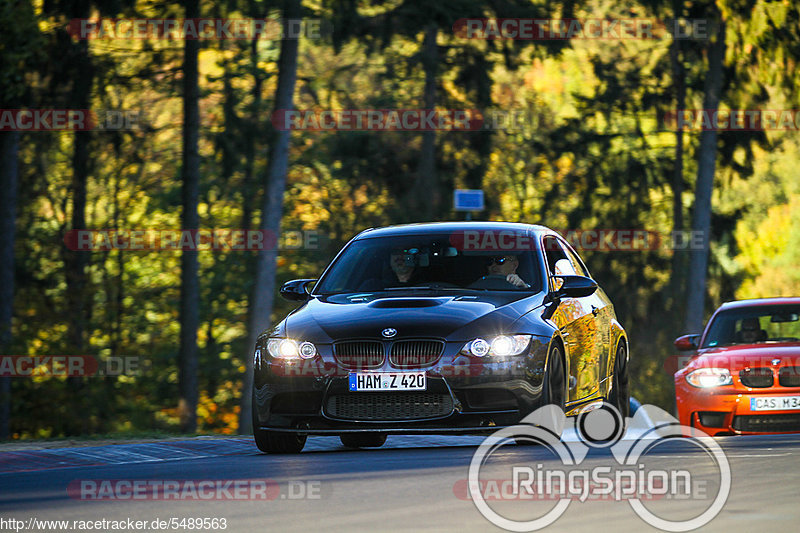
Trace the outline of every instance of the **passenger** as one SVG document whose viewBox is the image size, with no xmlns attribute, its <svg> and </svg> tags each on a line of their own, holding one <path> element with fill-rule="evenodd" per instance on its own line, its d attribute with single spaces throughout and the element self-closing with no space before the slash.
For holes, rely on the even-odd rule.
<svg viewBox="0 0 800 533">
<path fill-rule="evenodd" d="M 385 271 L 379 275 L 373 275 L 362 282 L 359 286 L 358 291 L 380 291 L 390 287 L 398 287 L 411 286 L 417 281 L 414 275 L 416 270 L 414 264 L 414 256 L 412 251 L 400 249 L 392 249 L 388 257 L 389 266 L 392 273 Z M 385 262 L 382 267 L 385 268 Z"/>
<path fill-rule="evenodd" d="M 392 270 L 400 283 L 405 284 L 409 283 L 414 273 L 415 269 L 413 261 L 413 255 L 410 254 L 405 250 L 396 249 L 391 251 L 390 256 L 390 265 Z"/>
</svg>

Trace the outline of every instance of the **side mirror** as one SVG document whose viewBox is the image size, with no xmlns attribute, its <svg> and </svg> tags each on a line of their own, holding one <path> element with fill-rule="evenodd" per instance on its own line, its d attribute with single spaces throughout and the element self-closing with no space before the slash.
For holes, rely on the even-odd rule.
<svg viewBox="0 0 800 533">
<path fill-rule="evenodd" d="M 675 339 L 674 344 L 675 348 L 680 351 L 691 351 L 697 349 L 700 336 L 699 334 L 691 334 L 687 335 L 684 335 Z"/>
<path fill-rule="evenodd" d="M 307 289 L 307 285 L 318 280 L 315 279 L 299 279 L 286 282 L 281 288 L 280 291 L 281 296 L 286 299 L 292 301 L 308 301 L 311 297 Z"/>
<path fill-rule="evenodd" d="M 587 277 L 576 275 L 566 275 L 562 276 L 555 276 L 563 280 L 561 287 L 553 293 L 551 299 L 570 298 L 576 298 L 589 296 L 597 290 L 598 286 L 596 282 Z"/>
</svg>

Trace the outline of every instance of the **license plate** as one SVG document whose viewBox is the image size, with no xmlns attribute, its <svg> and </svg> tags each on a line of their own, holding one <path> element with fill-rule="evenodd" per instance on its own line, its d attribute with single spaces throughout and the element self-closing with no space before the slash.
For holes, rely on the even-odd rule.
<svg viewBox="0 0 800 533">
<path fill-rule="evenodd" d="M 751 397 L 750 402 L 750 407 L 751 411 L 791 410 L 800 410 L 800 396 L 782 396 L 778 397 Z"/>
<path fill-rule="evenodd" d="M 361 373 L 351 372 L 349 375 L 349 391 L 395 391 L 426 390 L 426 376 L 425 372 L 383 372 Z"/>
</svg>

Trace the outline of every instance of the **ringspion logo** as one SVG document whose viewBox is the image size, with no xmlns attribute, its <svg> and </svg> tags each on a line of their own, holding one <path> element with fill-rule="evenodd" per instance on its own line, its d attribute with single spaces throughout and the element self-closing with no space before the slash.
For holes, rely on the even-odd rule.
<svg viewBox="0 0 800 533">
<path fill-rule="evenodd" d="M 471 500 L 481 514 L 494 525 L 515 532 L 537 531 L 553 524 L 573 505 L 598 500 L 626 501 L 636 515 L 651 526 L 670 532 L 690 531 L 706 525 L 717 516 L 726 502 L 731 488 L 730 465 L 722 449 L 715 440 L 693 428 L 682 426 L 668 414 L 653 406 L 641 406 L 634 418 L 649 409 L 659 415 L 650 417 L 661 422 L 635 438 L 625 440 L 625 421 L 614 407 L 606 404 L 602 408 L 584 411 L 576 417 L 566 418 L 560 409 L 550 404 L 529 414 L 520 424 L 500 429 L 485 439 L 475 452 L 469 467 L 466 494 L 463 481 L 454 484 L 454 494 L 459 498 Z M 653 456 L 661 452 L 660 446 L 677 441 L 672 437 L 686 437 L 678 440 L 681 446 L 698 447 L 703 453 L 697 454 L 705 463 L 694 468 L 684 462 L 664 462 Z M 543 461 L 540 453 L 532 460 L 510 462 L 503 446 L 519 442 L 538 444 L 553 460 Z M 591 449 L 607 449 L 615 461 L 604 461 L 601 465 L 586 460 Z M 489 504 L 497 501 L 522 502 L 529 519 L 520 519 L 521 509 Z M 562 441 L 560 437 L 566 429 L 576 432 L 579 441 Z M 496 463 L 491 460 L 496 455 L 504 458 Z M 658 501 L 669 501 L 669 506 L 657 505 Z M 538 501 L 544 502 L 542 506 L 533 505 Z"/>
</svg>

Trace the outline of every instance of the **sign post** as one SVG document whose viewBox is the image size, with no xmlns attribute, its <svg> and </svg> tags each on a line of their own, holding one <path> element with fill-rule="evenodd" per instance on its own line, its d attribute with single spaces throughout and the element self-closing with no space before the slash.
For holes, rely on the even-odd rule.
<svg viewBox="0 0 800 533">
<path fill-rule="evenodd" d="M 466 212 L 466 220 L 471 220 L 472 211 L 481 211 L 485 208 L 484 199 L 484 194 L 482 190 L 466 189 L 456 189 L 454 192 L 454 209 L 457 211 L 462 211 Z"/>
</svg>

